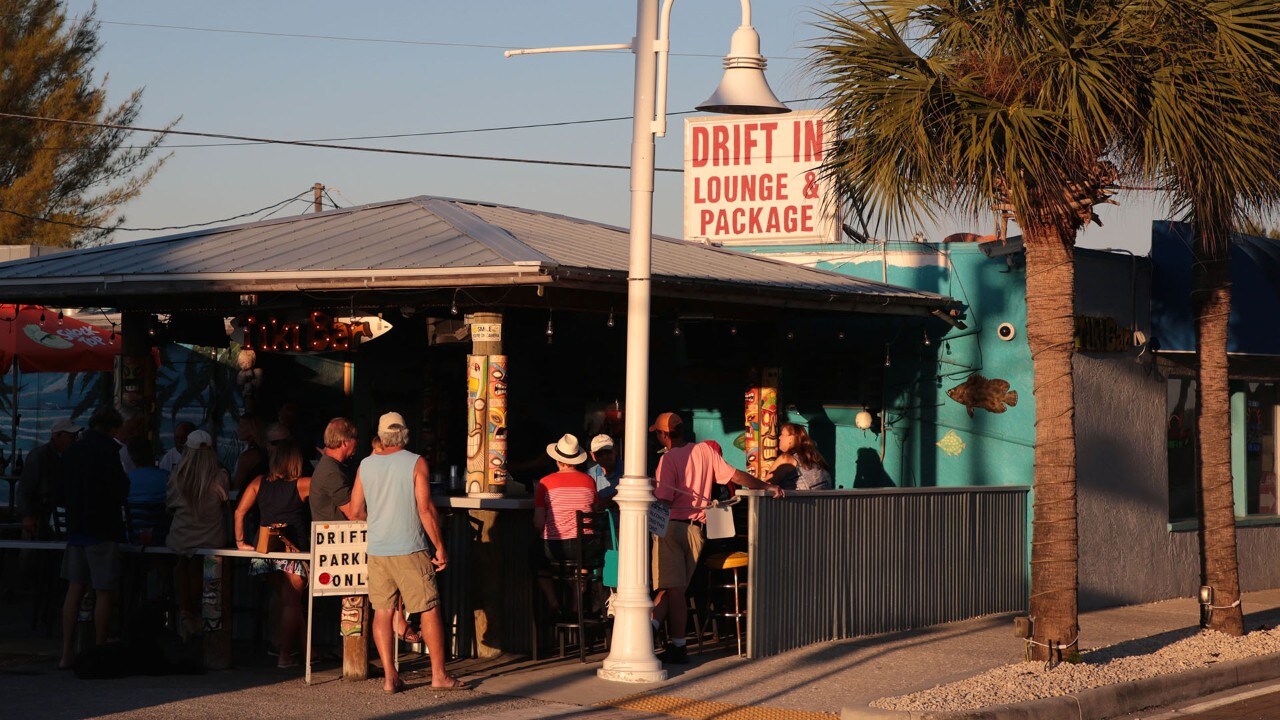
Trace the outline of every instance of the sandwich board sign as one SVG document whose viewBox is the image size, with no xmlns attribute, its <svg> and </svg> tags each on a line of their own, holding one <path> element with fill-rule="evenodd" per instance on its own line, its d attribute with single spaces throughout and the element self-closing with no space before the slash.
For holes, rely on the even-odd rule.
<svg viewBox="0 0 1280 720">
<path fill-rule="evenodd" d="M 367 525 L 366 521 L 329 521 L 311 523 L 311 541 L 307 622 L 305 683 L 311 685 L 312 625 L 314 597 L 342 596 L 340 630 L 343 636 L 359 636 L 364 634 L 364 597 L 368 592 Z"/>
<path fill-rule="evenodd" d="M 684 238 L 731 245 L 835 243 L 839 226 L 836 197 L 832 182 L 822 174 L 821 167 L 834 140 L 832 126 L 824 110 L 813 110 L 774 115 L 699 117 L 685 120 L 684 167 Z"/>
<path fill-rule="evenodd" d="M 343 521 L 339 522 L 312 522 L 310 579 L 312 596 L 347 595 L 367 595 L 367 523 L 363 521 Z"/>
</svg>

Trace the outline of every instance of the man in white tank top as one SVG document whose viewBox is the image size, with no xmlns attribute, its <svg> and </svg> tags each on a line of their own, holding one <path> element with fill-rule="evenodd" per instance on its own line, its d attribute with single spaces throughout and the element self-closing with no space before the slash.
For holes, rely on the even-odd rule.
<svg viewBox="0 0 1280 720">
<path fill-rule="evenodd" d="M 384 692 L 395 693 L 405 688 L 392 657 L 393 616 L 401 599 L 408 613 L 421 613 L 421 624 L 432 664 L 432 688 L 436 690 L 470 689 L 467 684 L 449 675 L 445 668 L 444 634 L 435 573 L 446 568 L 448 561 L 436 510 L 430 499 L 427 464 L 424 458 L 405 450 L 408 436 L 407 427 L 400 413 L 390 412 L 380 418 L 377 432 L 383 446 L 361 462 L 353 485 L 350 503 L 355 518 L 368 516 L 368 584 L 370 601 L 374 611 L 373 635 L 384 670 Z M 427 537 L 435 551 L 433 556 L 428 550 Z"/>
</svg>

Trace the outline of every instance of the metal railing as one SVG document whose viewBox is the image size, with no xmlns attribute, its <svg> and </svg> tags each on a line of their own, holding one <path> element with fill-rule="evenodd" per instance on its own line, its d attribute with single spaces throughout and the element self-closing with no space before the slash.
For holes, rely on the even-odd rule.
<svg viewBox="0 0 1280 720">
<path fill-rule="evenodd" d="M 789 493 L 784 500 L 773 500 L 751 490 L 748 513 L 750 561 L 748 576 L 748 658 L 764 657 L 813 643 L 910 629 L 1000 612 L 1025 611 L 1028 603 L 1027 486 L 915 488 Z"/>
</svg>

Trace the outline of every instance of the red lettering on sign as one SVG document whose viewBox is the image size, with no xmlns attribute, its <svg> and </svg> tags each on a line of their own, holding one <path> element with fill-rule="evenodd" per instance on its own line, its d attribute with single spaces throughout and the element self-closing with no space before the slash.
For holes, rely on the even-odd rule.
<svg viewBox="0 0 1280 720">
<path fill-rule="evenodd" d="M 709 149 L 709 139 L 707 126 L 699 125 L 692 127 L 692 138 L 691 163 L 693 167 L 705 167 L 708 161 Z"/>
</svg>

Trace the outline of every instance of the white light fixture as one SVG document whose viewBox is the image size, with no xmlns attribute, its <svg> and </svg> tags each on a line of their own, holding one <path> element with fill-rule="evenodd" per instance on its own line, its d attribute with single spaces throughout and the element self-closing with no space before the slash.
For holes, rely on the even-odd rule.
<svg viewBox="0 0 1280 720">
<path fill-rule="evenodd" d="M 637 0 L 636 33 L 631 43 L 505 51 L 506 56 L 541 53 L 630 49 L 635 57 L 630 185 L 631 193 L 629 248 L 624 446 L 636 450 L 626 453 L 616 499 L 621 511 L 618 532 L 619 584 L 614 605 L 614 626 L 610 653 L 597 673 L 602 679 L 645 684 L 665 680 L 668 674 L 654 655 L 649 587 L 649 541 L 646 518 L 653 499 L 647 468 L 649 375 L 652 230 L 655 138 L 665 136 L 670 16 L 674 0 Z M 731 41 L 730 54 L 724 59 L 725 75 L 716 92 L 697 108 L 704 111 L 743 114 L 776 114 L 790 111 L 776 99 L 764 78 L 765 59 L 759 53 L 759 37 L 751 26 L 750 0 L 741 0 L 742 20 Z"/>
<path fill-rule="evenodd" d="M 778 100 L 769 86 L 764 74 L 767 61 L 760 53 L 760 38 L 750 23 L 750 8 L 748 0 L 743 0 L 743 24 L 733 33 L 729 53 L 724 59 L 725 75 L 716 90 L 708 99 L 696 106 L 697 110 L 727 114 L 775 114 L 789 112 L 789 108 Z"/>
<path fill-rule="evenodd" d="M 855 415 L 855 425 L 857 428 L 865 431 L 871 428 L 873 424 L 873 417 L 871 413 L 864 409 Z"/>
</svg>

